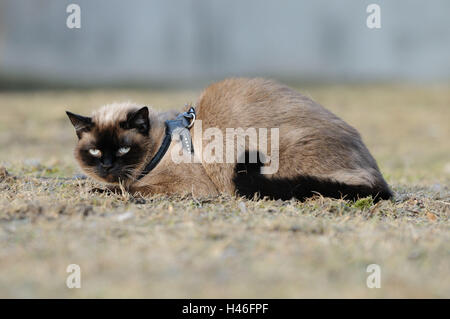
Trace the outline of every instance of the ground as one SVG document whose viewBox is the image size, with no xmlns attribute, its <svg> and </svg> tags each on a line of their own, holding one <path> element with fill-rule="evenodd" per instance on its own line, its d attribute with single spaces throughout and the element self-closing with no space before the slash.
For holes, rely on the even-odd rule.
<svg viewBox="0 0 450 319">
<path fill-rule="evenodd" d="M 161 109 L 182 107 L 186 102 L 195 102 L 198 91 L 147 91 L 113 90 L 0 92 L 0 206 L 0 297 L 183 297 L 187 298 L 246 297 L 292 298 L 303 297 L 450 297 L 450 91 L 447 86 L 360 85 L 356 86 L 306 86 L 298 89 L 334 112 L 359 130 L 396 195 L 394 200 L 374 204 L 368 199 L 352 202 L 317 197 L 303 203 L 296 201 L 245 200 L 226 196 L 217 198 L 172 198 L 156 196 L 143 199 L 122 195 L 93 194 L 89 190 L 99 184 L 93 181 L 74 179 L 79 172 L 71 153 L 77 138 L 65 114 L 65 110 L 86 114 L 99 105 L 115 101 L 131 100 Z M 69 289 L 66 285 L 68 264 L 78 264 L 81 269 L 81 289 Z M 369 264 L 378 264 L 381 270 L 381 288 L 369 289 L 366 284 Z"/>
</svg>

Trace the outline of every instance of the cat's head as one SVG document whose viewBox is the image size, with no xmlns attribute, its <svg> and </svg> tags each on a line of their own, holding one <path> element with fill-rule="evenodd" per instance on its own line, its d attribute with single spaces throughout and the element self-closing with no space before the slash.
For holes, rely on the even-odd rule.
<svg viewBox="0 0 450 319">
<path fill-rule="evenodd" d="M 149 117 L 149 110 L 146 106 L 142 107 L 129 104 L 112 104 L 105 106 L 94 112 L 92 116 L 88 117 L 66 112 L 71 122 L 75 128 L 78 139 L 78 143 L 75 149 L 75 157 L 81 167 L 88 175 L 108 183 L 129 182 L 135 179 L 144 165 L 148 154 L 153 145 L 149 132 L 151 124 Z"/>
</svg>

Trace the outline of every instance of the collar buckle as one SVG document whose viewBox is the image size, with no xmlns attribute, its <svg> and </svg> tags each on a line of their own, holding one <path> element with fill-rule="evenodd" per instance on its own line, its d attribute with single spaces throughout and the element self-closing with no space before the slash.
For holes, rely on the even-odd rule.
<svg viewBox="0 0 450 319">
<path fill-rule="evenodd" d="M 192 127 L 196 119 L 196 115 L 195 108 L 191 106 L 187 112 L 185 112 L 182 114 L 185 118 L 190 119 L 190 122 L 186 128 L 188 128 L 188 129 Z M 186 106 L 188 106 L 187 104 Z"/>
<path fill-rule="evenodd" d="M 177 130 L 180 135 L 181 141 L 183 146 L 188 152 L 192 154 L 194 152 L 192 142 L 191 136 L 189 130 L 193 125 L 196 119 L 196 115 L 195 108 L 191 106 L 188 111 L 183 113 L 179 115 L 173 120 L 168 120 L 165 122 L 166 128 L 165 136 L 162 143 L 160 147 L 154 156 L 150 161 L 144 168 L 136 180 L 139 180 L 149 173 L 150 171 L 154 169 L 161 160 L 167 151 L 171 143 L 172 139 L 172 134 Z"/>
</svg>

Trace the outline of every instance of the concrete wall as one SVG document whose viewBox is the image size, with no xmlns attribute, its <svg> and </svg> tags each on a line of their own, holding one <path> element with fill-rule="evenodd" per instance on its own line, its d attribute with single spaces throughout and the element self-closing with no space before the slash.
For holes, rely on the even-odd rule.
<svg viewBox="0 0 450 319">
<path fill-rule="evenodd" d="M 101 84 L 117 82 L 148 83 L 192 82 L 232 75 L 262 75 L 308 81 L 315 80 L 339 81 L 384 80 L 417 81 L 448 81 L 450 77 L 450 0 L 398 0 L 394 1 L 332 0 L 301 1 L 297 0 L 183 0 L 175 1 L 153 0 L 149 1 L 87 0 L 62 1 L 58 0 L 0 0 L 0 78 L 24 78 L 65 83 Z M 78 3 L 81 8 L 81 29 L 67 29 L 66 24 L 66 8 L 69 3 Z M 366 25 L 366 6 L 374 2 L 381 6 L 381 29 L 368 29 Z"/>
</svg>

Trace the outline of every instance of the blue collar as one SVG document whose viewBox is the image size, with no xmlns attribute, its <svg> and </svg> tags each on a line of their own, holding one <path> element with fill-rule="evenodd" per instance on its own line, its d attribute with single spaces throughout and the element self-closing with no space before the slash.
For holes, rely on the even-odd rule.
<svg viewBox="0 0 450 319">
<path fill-rule="evenodd" d="M 165 121 L 165 136 L 160 147 L 154 156 L 141 172 L 137 179 L 140 180 L 151 171 L 155 168 L 164 156 L 168 149 L 171 143 L 172 139 L 172 135 L 175 131 L 180 134 L 180 137 L 183 148 L 192 154 L 193 150 L 192 139 L 190 134 L 189 129 L 193 124 L 196 118 L 196 113 L 194 108 L 190 107 L 188 111 L 180 114 L 173 120 L 169 120 Z"/>
</svg>

